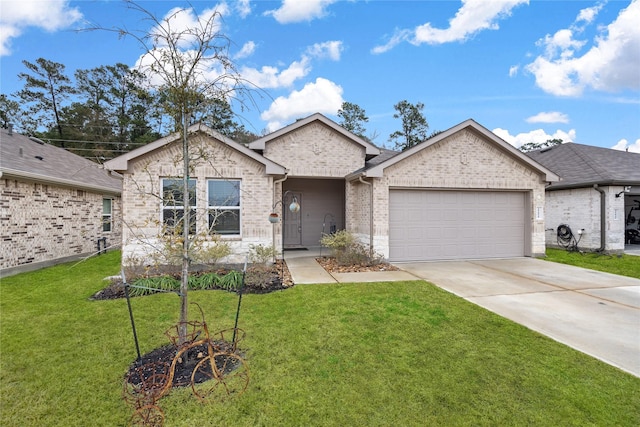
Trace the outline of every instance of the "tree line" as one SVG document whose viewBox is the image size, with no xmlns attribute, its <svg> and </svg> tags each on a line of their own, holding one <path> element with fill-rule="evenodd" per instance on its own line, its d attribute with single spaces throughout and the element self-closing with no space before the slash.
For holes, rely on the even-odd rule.
<svg viewBox="0 0 640 427">
<path fill-rule="evenodd" d="M 122 63 L 76 70 L 72 78 L 66 73 L 64 64 L 38 57 L 34 62 L 22 61 L 25 70 L 17 75 L 23 84 L 21 89 L 12 94 L 0 94 L 0 119 L 2 127 L 13 125 L 18 132 L 45 140 L 53 145 L 62 147 L 85 157 L 102 160 L 112 158 L 180 129 L 180 117 L 172 117 L 162 105 L 167 102 L 165 93 L 150 87 L 144 74 Z M 258 137 L 235 120 L 229 103 L 222 99 L 207 101 L 206 108 L 191 121 L 200 121 L 222 134 L 240 142 L 248 142 Z"/>
</svg>

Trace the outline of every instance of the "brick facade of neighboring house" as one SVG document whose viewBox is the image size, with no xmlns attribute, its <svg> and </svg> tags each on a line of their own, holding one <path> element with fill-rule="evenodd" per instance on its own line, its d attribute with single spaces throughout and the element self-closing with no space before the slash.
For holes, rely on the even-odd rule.
<svg viewBox="0 0 640 427">
<path fill-rule="evenodd" d="M 207 201 L 213 200 L 209 192 L 211 180 L 228 181 L 235 192 L 240 188 L 238 201 L 227 208 L 240 213 L 238 232 L 219 236 L 232 244 L 236 259 L 244 259 L 250 244 L 272 245 L 278 249 L 297 249 L 318 247 L 323 233 L 342 228 L 352 232 L 366 245 L 372 243 L 375 252 L 392 261 L 540 255 L 544 253 L 544 186 L 558 177 L 472 120 L 468 120 L 402 153 L 381 149 L 349 132 L 320 114 L 314 114 L 252 142 L 246 148 L 201 125 L 189 127 L 189 144 L 200 154 L 189 175 L 195 181 L 197 230 L 207 230 Z M 163 228 L 165 206 L 159 194 L 169 178 L 181 176 L 181 144 L 179 135 L 172 135 L 111 160 L 105 166 L 124 175 L 124 232 L 123 249 L 125 262 L 139 262 L 158 249 Z M 274 225 L 267 220 L 273 210 L 282 220 Z M 291 211 L 287 208 L 295 200 L 300 211 Z"/>
<path fill-rule="evenodd" d="M 99 249 L 119 247 L 121 243 L 121 178 L 111 175 L 95 163 L 67 151 L 2 128 L 0 143 L 1 148 L 0 173 L 0 272 L 3 276 L 35 269 L 95 253 Z"/>
<path fill-rule="evenodd" d="M 631 220 L 634 216 L 640 219 L 640 154 L 573 143 L 567 143 L 557 146 L 528 153 L 529 157 L 556 173 L 562 179 L 546 187 L 546 204 L 545 221 L 547 246 L 560 247 L 567 244 L 563 239 L 558 239 L 558 228 L 563 225 L 568 226 L 577 244 L 578 249 L 593 250 L 608 252 L 623 252 L 626 244 L 639 241 L 630 237 L 640 235 L 640 225 L 638 220 Z"/>
</svg>

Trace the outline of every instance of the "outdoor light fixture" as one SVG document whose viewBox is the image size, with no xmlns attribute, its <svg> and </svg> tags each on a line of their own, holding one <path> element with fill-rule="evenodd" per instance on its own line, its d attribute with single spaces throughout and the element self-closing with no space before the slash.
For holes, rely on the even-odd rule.
<svg viewBox="0 0 640 427">
<path fill-rule="evenodd" d="M 293 198 L 292 203 L 289 205 L 289 209 L 292 213 L 296 213 L 300 211 L 300 204 L 299 204 L 296 196 L 293 196 Z"/>
<path fill-rule="evenodd" d="M 615 195 L 616 198 L 619 198 L 623 193 L 627 193 L 631 191 L 631 186 L 625 186 L 623 190 Z"/>
</svg>

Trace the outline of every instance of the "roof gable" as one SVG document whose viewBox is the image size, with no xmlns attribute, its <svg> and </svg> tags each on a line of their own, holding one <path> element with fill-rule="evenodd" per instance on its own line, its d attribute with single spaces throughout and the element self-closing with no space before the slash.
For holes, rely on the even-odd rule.
<svg viewBox="0 0 640 427">
<path fill-rule="evenodd" d="M 2 129 L 0 135 L 0 176 L 26 179 L 39 182 L 54 184 L 93 191 L 120 194 L 122 189 L 122 181 L 121 177 L 110 174 L 103 166 L 63 149 L 36 139 Z"/>
<path fill-rule="evenodd" d="M 285 127 L 271 133 L 261 138 L 250 143 L 249 148 L 256 150 L 264 150 L 266 144 L 270 141 L 301 128 L 313 122 L 318 121 L 324 124 L 353 142 L 360 145 L 365 148 L 365 152 L 367 159 L 380 154 L 380 149 L 369 142 L 361 138 L 319 113 L 315 113 L 315 114 L 299 120 Z"/>
<path fill-rule="evenodd" d="M 638 185 L 640 181 L 640 154 L 605 148 L 573 143 L 566 143 L 552 147 L 527 153 L 529 157 L 557 173 L 561 178 L 560 182 L 552 184 L 551 188 L 586 187 L 596 184 L 605 185 Z"/>
<path fill-rule="evenodd" d="M 243 145 L 236 142 L 215 131 L 203 124 L 194 124 L 187 129 L 188 134 L 193 134 L 198 132 L 202 132 L 214 138 L 227 146 L 264 165 L 267 174 L 274 175 L 283 175 L 287 172 L 285 168 L 259 154 Z M 175 133 L 155 141 L 138 148 L 113 159 L 105 163 L 106 169 L 122 172 L 128 169 L 130 162 L 144 155 L 163 148 L 168 145 L 180 139 L 181 133 Z"/>
<path fill-rule="evenodd" d="M 464 130 L 468 130 L 494 145 L 498 149 L 527 166 L 545 175 L 545 181 L 556 181 L 559 179 L 557 175 L 542 165 L 534 161 L 511 145 L 490 131 L 471 119 L 469 119 L 427 140 L 389 158 L 381 163 L 373 165 L 359 174 L 363 173 L 368 177 L 382 177 L 385 169 L 408 158 L 421 151 L 440 142 L 454 134 Z"/>
</svg>

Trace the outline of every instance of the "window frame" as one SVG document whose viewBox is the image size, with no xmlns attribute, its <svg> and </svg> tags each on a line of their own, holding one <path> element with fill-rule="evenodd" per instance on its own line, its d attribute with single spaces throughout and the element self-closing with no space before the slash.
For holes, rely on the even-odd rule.
<svg viewBox="0 0 640 427">
<path fill-rule="evenodd" d="M 206 198 L 207 220 L 208 234 L 216 234 L 225 238 L 235 238 L 242 237 L 242 190 L 242 179 L 217 179 L 211 178 L 206 180 Z M 232 183 L 232 187 L 235 189 L 235 193 L 232 197 L 237 201 L 237 205 L 224 204 L 218 205 L 214 204 L 210 204 L 211 200 L 211 183 L 218 182 Z M 212 214 L 216 211 L 222 211 L 221 214 L 236 212 L 238 226 L 237 230 L 223 231 L 216 230 L 212 222 Z"/>
<path fill-rule="evenodd" d="M 172 195 L 179 193 L 182 199 L 182 189 L 183 177 L 164 177 L 160 179 L 161 194 L 160 211 L 160 223 L 164 229 L 164 234 L 168 234 L 173 233 L 175 223 L 181 222 L 184 215 L 184 199 L 173 204 L 169 204 L 170 200 L 166 200 L 167 193 L 171 192 Z M 190 228 L 189 235 L 195 235 L 197 232 L 197 178 L 189 178 L 189 186 L 193 188 L 193 192 L 189 191 L 189 206 L 191 214 L 190 217 Z M 177 183 L 179 188 L 178 192 L 174 192 L 170 190 L 166 190 L 165 181 L 172 181 Z M 173 213 L 172 217 L 174 224 L 168 224 L 168 218 L 165 218 L 166 211 Z M 178 219 L 177 216 L 178 212 L 183 212 Z M 174 196 L 174 203 L 176 201 Z"/>
<path fill-rule="evenodd" d="M 102 233 L 111 233 L 113 230 L 113 198 L 107 197 L 103 197 L 102 202 Z M 109 212 L 105 214 L 105 201 L 109 201 Z M 108 229 L 104 229 L 107 227 L 108 225 Z M 106 220 L 108 217 L 108 221 Z"/>
</svg>

